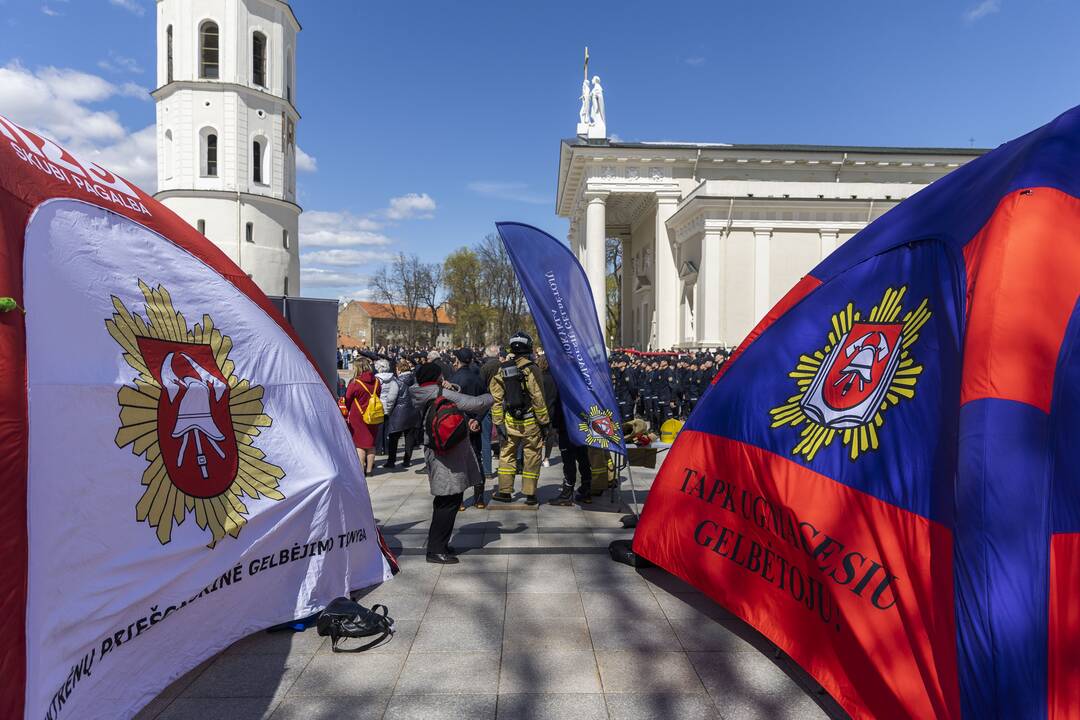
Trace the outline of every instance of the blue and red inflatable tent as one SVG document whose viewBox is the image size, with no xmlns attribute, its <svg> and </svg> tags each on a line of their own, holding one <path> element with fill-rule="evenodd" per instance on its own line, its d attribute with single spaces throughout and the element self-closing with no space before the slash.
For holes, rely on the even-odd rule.
<svg viewBox="0 0 1080 720">
<path fill-rule="evenodd" d="M 854 718 L 1080 718 L 1080 612 L 1072 597 L 1080 580 L 1080 381 L 1080 108 L 967 164 L 896 207 L 833 253 L 788 293 L 742 344 L 694 412 L 651 489 L 634 542 L 635 551 L 693 584 L 764 633 L 817 679 Z"/>
</svg>

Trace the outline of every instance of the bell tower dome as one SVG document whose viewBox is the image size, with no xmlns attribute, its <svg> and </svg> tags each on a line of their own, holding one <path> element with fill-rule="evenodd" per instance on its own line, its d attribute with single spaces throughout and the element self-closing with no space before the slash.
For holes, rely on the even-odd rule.
<svg viewBox="0 0 1080 720">
<path fill-rule="evenodd" d="M 156 197 L 195 227 L 233 259 L 269 295 L 299 295 L 298 221 L 301 210 L 296 201 L 296 129 L 300 116 L 296 109 L 296 42 L 301 27 L 286 0 L 157 0 L 157 88 L 153 94 L 157 104 L 158 186 Z"/>
</svg>

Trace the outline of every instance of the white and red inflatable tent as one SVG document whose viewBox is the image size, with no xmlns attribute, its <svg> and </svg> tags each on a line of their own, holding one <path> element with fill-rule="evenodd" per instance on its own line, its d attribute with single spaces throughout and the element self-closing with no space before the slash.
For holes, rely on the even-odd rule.
<svg viewBox="0 0 1080 720">
<path fill-rule="evenodd" d="M 11 297 L 23 308 L 0 313 L 0 551 L 5 566 L 0 574 L 0 718 L 125 718 L 133 715 L 177 677 L 248 633 L 317 611 L 332 598 L 390 578 L 362 472 L 334 399 L 289 326 L 249 277 L 203 236 L 146 194 L 115 175 L 0 117 L 0 297 Z"/>
</svg>

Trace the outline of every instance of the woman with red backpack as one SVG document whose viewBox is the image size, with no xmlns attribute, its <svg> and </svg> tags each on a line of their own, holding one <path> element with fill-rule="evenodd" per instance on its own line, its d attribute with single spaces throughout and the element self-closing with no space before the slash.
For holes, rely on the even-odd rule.
<svg viewBox="0 0 1080 720">
<path fill-rule="evenodd" d="M 437 364 L 429 362 L 419 367 L 415 373 L 416 384 L 411 390 L 412 401 L 421 417 L 425 457 L 433 503 L 433 512 L 427 547 L 427 562 L 442 564 L 459 563 L 456 553 L 449 543 L 460 503 L 467 488 L 483 483 L 483 475 L 469 439 L 469 432 L 479 432 L 479 422 L 465 415 L 480 416 L 490 408 L 494 401 L 491 395 L 470 396 L 448 389 L 441 369 Z"/>
<path fill-rule="evenodd" d="M 371 360 L 365 357 L 360 357 L 355 362 L 354 375 L 346 390 L 345 403 L 348 410 L 348 425 L 362 466 L 367 476 L 373 472 L 375 459 L 374 447 L 379 423 L 371 422 L 377 414 L 381 423 L 382 411 L 374 412 L 377 408 L 371 407 L 373 396 L 381 409 L 381 404 L 378 400 L 381 389 L 381 384 L 374 374 Z"/>
</svg>

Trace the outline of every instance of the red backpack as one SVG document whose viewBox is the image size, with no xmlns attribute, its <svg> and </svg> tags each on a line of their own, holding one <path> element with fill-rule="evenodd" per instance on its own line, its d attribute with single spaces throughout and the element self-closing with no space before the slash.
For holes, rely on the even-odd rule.
<svg viewBox="0 0 1080 720">
<path fill-rule="evenodd" d="M 424 423 L 427 446 L 434 450 L 436 454 L 445 454 L 469 435 L 468 419 L 455 403 L 442 395 L 442 388 L 440 388 L 437 397 L 431 402 L 425 415 Z"/>
</svg>

